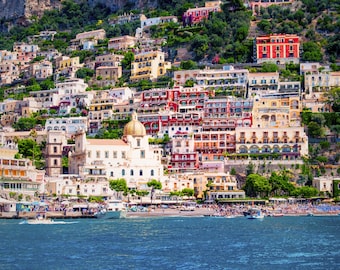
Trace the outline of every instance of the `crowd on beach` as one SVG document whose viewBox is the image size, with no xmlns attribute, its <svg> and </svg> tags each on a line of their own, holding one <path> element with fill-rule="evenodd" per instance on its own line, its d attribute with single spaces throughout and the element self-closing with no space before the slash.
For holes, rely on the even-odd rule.
<svg viewBox="0 0 340 270">
<path fill-rule="evenodd" d="M 340 204 L 331 204 L 325 203 L 315 204 L 308 202 L 303 203 L 276 203 L 267 205 L 235 204 L 219 204 L 215 203 L 211 204 L 196 204 L 196 207 L 190 211 L 182 209 L 184 208 L 180 206 L 163 207 L 164 205 L 136 207 L 137 210 L 129 209 L 128 207 L 128 216 L 144 216 L 148 215 L 159 216 L 175 215 L 192 216 L 208 215 L 215 216 L 243 216 L 249 209 L 254 208 L 261 209 L 262 213 L 266 216 L 282 215 L 293 216 L 320 215 L 340 215 Z M 87 209 L 73 208 L 72 205 L 67 205 L 60 203 L 53 203 L 55 204 L 32 205 L 25 209 L 19 216 L 26 216 L 30 213 L 43 212 L 49 213 L 50 216 L 62 216 L 66 217 L 79 216 L 83 217 L 92 215 L 96 212 L 96 208 L 87 207 Z M 99 207 L 104 207 L 104 206 L 98 203 Z"/>
<path fill-rule="evenodd" d="M 325 204 L 321 204 L 303 203 L 304 204 L 298 203 L 291 204 L 285 203 L 286 204 L 261 205 L 253 206 L 240 204 L 230 205 L 220 205 L 216 204 L 208 206 L 211 211 L 216 215 L 237 216 L 242 216 L 251 208 L 255 208 L 260 209 L 265 215 L 269 216 L 274 214 L 291 215 L 297 215 L 320 214 L 333 214 L 335 215 L 340 214 L 340 205 Z"/>
</svg>

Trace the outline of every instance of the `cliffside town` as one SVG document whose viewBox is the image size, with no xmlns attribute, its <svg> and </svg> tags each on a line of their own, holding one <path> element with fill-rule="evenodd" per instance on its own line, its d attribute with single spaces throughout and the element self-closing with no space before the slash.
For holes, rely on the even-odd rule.
<svg viewBox="0 0 340 270">
<path fill-rule="evenodd" d="M 208 64 L 186 68 L 180 63 L 171 60 L 165 38 L 150 38 L 150 28 L 170 24 L 196 25 L 209 18 L 209 14 L 221 12 L 221 1 L 209 1 L 202 7 L 190 8 L 185 11 L 180 22 L 176 16 L 164 16 L 148 18 L 143 14 L 126 14 L 113 17 L 108 23 L 118 25 L 133 21 L 141 23 L 134 34 L 109 37 L 104 29 L 85 31 L 70 40 L 64 53 L 50 46 L 48 50 L 41 50 L 40 45 L 52 42 L 58 33 L 54 31 L 42 31 L 27 38 L 27 42 L 16 42 L 11 50 L 0 50 L 0 84 L 4 99 L 0 104 L 0 192 L 14 191 L 32 196 L 39 194 L 77 196 L 95 196 L 110 197 L 114 193 L 110 188 L 109 179 L 125 179 L 129 190 L 150 190 L 149 181 L 156 180 L 162 184 L 161 195 L 192 188 L 195 198 L 206 200 L 227 199 L 244 199 L 247 195 L 243 187 L 247 175 L 257 173 L 268 177 L 275 171 L 289 172 L 290 182 L 297 186 L 311 185 L 320 192 L 334 196 L 339 193 L 340 169 L 338 152 L 327 144 L 339 142 L 339 132 L 336 128 L 336 101 L 330 99 L 340 86 L 340 72 L 333 70 L 331 64 L 301 61 L 302 41 L 300 35 L 284 33 L 256 36 L 253 41 L 254 62 L 243 66 L 236 64 Z M 30 1 L 26 0 L 15 7 L 8 1 L 1 2 L 4 17 L 9 18 L 17 13 L 27 17 L 48 8 L 57 8 L 61 1 Z M 309 140 L 313 129 L 313 140 L 319 142 L 323 150 L 335 150 L 334 155 L 321 159 L 312 167 L 308 167 L 312 149 Z M 124 1 L 88 1 L 92 4 L 101 3 L 114 6 L 124 5 Z M 306 127 L 302 116 L 308 117 L 316 125 Z M 259 8 L 258 3 L 250 7 L 255 13 Z M 331 166 L 323 166 L 332 158 Z M 82 53 L 92 55 L 82 58 Z"/>
</svg>

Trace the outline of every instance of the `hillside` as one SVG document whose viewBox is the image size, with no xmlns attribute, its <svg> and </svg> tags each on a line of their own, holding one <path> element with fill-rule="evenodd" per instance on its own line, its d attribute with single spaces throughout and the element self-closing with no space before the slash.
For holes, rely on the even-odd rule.
<svg viewBox="0 0 340 270">
<path fill-rule="evenodd" d="M 15 41 L 25 41 L 27 36 L 33 35 L 45 30 L 51 30 L 63 32 L 63 37 L 56 47 L 60 50 L 60 43 L 70 41 L 77 33 L 101 28 L 105 29 L 108 38 L 123 35 L 134 35 L 139 23 L 114 26 L 108 24 L 108 19 L 116 15 L 132 11 L 136 13 L 142 12 L 149 18 L 160 16 L 176 15 L 179 19 L 179 25 L 172 25 L 166 24 L 160 27 L 151 27 L 149 34 L 153 37 L 167 38 L 167 48 L 171 54 L 187 50 L 186 56 L 191 55 L 192 60 L 210 62 L 217 57 L 219 63 L 248 63 L 253 61 L 253 38 L 261 34 L 278 33 L 297 34 L 301 37 L 302 45 L 302 61 L 333 62 L 338 62 L 340 58 L 340 5 L 338 1 L 328 0 L 309 0 L 295 1 L 292 5 L 282 6 L 273 5 L 262 9 L 256 14 L 252 14 L 251 10 L 246 8 L 242 0 L 229 1 L 222 5 L 222 12 L 212 14 L 209 19 L 197 25 L 182 27 L 181 16 L 188 8 L 203 5 L 204 1 L 165 0 L 166 1 L 146 0 L 131 1 L 123 0 L 113 0 L 109 1 L 99 0 L 86 1 L 82 0 L 66 0 L 62 1 L 52 0 L 20 0 L 15 6 L 12 1 L 5 0 L 0 2 L 1 31 L 11 30 L 0 37 L 0 49 L 10 49 Z M 177 58 L 175 54 L 171 60 L 181 61 L 186 59 Z M 97 24 L 99 20 L 104 23 Z"/>
</svg>

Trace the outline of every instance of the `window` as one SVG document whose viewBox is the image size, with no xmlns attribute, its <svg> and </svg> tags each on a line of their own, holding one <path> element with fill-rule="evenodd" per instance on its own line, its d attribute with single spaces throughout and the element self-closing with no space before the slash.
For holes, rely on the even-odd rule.
<svg viewBox="0 0 340 270">
<path fill-rule="evenodd" d="M 140 147 L 141 141 L 140 139 L 137 139 L 137 147 Z"/>
<path fill-rule="evenodd" d="M 130 171 L 130 175 L 133 176 L 134 174 L 134 172 L 132 168 Z"/>
<path fill-rule="evenodd" d="M 154 170 L 151 170 L 151 176 L 154 176 Z"/>
<path fill-rule="evenodd" d="M 121 155 L 122 154 L 121 156 L 124 160 L 126 158 L 126 154 L 125 151 L 122 151 Z"/>
<path fill-rule="evenodd" d="M 57 166 L 58 164 L 58 160 L 56 159 L 54 159 L 54 165 Z"/>
<path fill-rule="evenodd" d="M 53 148 L 53 152 L 56 153 L 57 153 L 57 147 L 55 145 Z"/>
<path fill-rule="evenodd" d="M 96 158 L 100 158 L 100 151 L 96 151 Z"/>
<path fill-rule="evenodd" d="M 143 176 L 143 170 L 140 170 L 139 173 L 140 176 Z"/>
<path fill-rule="evenodd" d="M 122 169 L 122 176 L 125 176 L 125 169 Z"/>
<path fill-rule="evenodd" d="M 110 174 L 111 177 L 115 176 L 114 175 L 113 171 L 111 171 Z"/>
<path fill-rule="evenodd" d="M 140 153 L 140 158 L 143 159 L 145 158 L 145 150 L 141 150 Z"/>
<path fill-rule="evenodd" d="M 109 151 L 105 151 L 105 158 L 109 158 Z"/>
<path fill-rule="evenodd" d="M 117 151 L 113 151 L 113 158 L 116 159 L 117 157 Z"/>
</svg>

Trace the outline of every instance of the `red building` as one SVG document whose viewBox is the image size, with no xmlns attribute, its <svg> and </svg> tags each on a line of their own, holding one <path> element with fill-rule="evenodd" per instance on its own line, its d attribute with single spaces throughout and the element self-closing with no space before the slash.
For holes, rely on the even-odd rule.
<svg viewBox="0 0 340 270">
<path fill-rule="evenodd" d="M 255 57 L 255 62 L 259 63 L 270 62 L 274 62 L 278 64 L 291 63 L 299 63 L 300 53 L 300 44 L 298 35 L 280 34 L 274 34 L 272 35 L 260 36 L 256 38 L 254 43 Z"/>
</svg>

